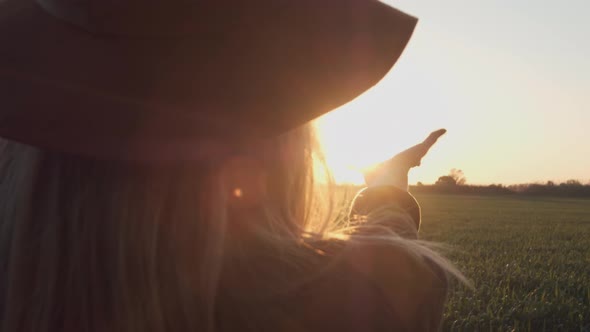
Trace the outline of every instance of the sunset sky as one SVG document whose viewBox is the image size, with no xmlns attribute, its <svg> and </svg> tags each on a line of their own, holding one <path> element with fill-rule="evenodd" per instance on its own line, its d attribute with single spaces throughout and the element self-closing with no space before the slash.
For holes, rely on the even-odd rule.
<svg viewBox="0 0 590 332">
<path fill-rule="evenodd" d="M 319 122 L 329 160 L 339 181 L 362 182 L 357 169 L 385 159 L 425 138 L 430 131 L 440 128 L 449 129 L 423 161 L 423 166 L 412 171 L 409 182 L 432 183 L 453 168 L 463 169 L 469 184 L 503 183 L 507 184 L 576 178 L 586 183 L 590 181 L 590 18 L 590 0 L 566 0 L 562 1 L 530 0 L 391 0 L 385 2 L 418 17 L 420 21 L 409 45 L 399 62 L 380 84 L 353 102 L 325 116 Z"/>
</svg>

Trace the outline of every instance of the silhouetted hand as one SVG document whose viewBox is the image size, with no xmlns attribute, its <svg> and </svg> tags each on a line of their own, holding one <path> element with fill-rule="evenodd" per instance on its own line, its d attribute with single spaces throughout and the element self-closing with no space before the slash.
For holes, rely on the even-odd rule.
<svg viewBox="0 0 590 332">
<path fill-rule="evenodd" d="M 392 158 L 369 169 L 364 172 L 365 181 L 368 186 L 389 185 L 393 185 L 405 190 L 408 185 L 408 171 L 412 168 L 421 165 L 421 160 L 440 137 L 446 133 L 446 129 L 441 129 L 431 133 L 424 141 L 396 155 Z"/>
</svg>

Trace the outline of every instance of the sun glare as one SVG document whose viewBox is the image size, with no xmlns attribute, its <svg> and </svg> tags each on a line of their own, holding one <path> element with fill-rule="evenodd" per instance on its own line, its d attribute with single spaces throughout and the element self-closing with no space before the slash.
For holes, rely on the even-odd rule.
<svg viewBox="0 0 590 332">
<path fill-rule="evenodd" d="M 360 170 L 387 159 L 409 147 L 420 142 L 433 130 L 448 127 L 443 116 L 447 107 L 445 101 L 440 97 L 443 93 L 436 88 L 428 85 L 425 75 L 413 68 L 409 63 L 405 63 L 398 69 L 394 70 L 378 85 L 355 100 L 320 118 L 316 122 L 328 164 L 337 182 L 346 183 L 363 184 L 363 179 Z"/>
</svg>

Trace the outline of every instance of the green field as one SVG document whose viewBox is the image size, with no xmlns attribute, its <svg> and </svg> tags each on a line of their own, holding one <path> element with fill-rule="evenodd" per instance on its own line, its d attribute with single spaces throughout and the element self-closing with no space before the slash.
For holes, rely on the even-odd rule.
<svg viewBox="0 0 590 332">
<path fill-rule="evenodd" d="M 455 285 L 450 297 L 445 314 L 444 329 L 451 331 L 590 331 L 590 200 L 577 199 L 529 198 L 514 196 L 493 196 L 489 197 L 440 195 L 416 195 L 423 208 L 422 238 L 451 245 L 454 250 L 446 255 L 458 266 L 473 283 L 474 290 Z"/>
</svg>

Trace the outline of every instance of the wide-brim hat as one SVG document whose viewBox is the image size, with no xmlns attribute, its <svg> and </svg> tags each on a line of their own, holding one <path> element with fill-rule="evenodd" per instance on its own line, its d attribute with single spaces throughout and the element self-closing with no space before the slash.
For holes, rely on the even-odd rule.
<svg viewBox="0 0 590 332">
<path fill-rule="evenodd" d="M 416 19 L 376 0 L 193 0 L 0 0 L 0 136 L 38 147 L 99 158 L 120 159 L 196 159 L 288 131 L 352 100 L 382 79 L 402 53 L 415 27 Z"/>
</svg>

